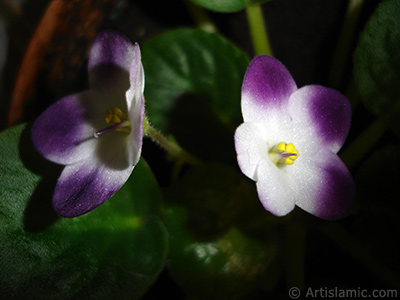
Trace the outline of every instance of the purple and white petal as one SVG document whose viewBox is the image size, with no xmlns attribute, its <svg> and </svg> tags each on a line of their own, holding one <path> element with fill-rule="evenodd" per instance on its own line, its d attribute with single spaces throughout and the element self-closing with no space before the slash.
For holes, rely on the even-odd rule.
<svg viewBox="0 0 400 300">
<path fill-rule="evenodd" d="M 135 43 L 134 48 L 134 57 L 131 64 L 130 69 L 130 89 L 126 93 L 126 98 L 129 118 L 132 123 L 132 130 L 130 136 L 130 145 L 131 152 L 130 156 L 132 160 L 132 164 L 136 164 L 140 159 L 143 137 L 144 106 L 144 98 L 143 94 L 144 90 L 144 72 L 143 67 L 141 61 L 141 55 L 139 45 Z"/>
<path fill-rule="evenodd" d="M 269 56 L 264 55 L 255 57 L 251 62 L 244 77 L 242 88 L 241 105 L 243 117 L 245 122 L 263 122 L 271 117 L 275 118 L 281 110 L 285 110 L 290 96 L 297 88 L 296 83 L 287 69 L 281 62 Z"/>
<path fill-rule="evenodd" d="M 346 97 L 337 91 L 332 89 L 316 85 L 310 85 L 299 89 L 290 96 L 289 103 L 289 113 L 293 120 L 293 126 L 303 138 L 309 141 L 313 141 L 317 146 L 327 148 L 336 154 L 342 146 L 349 132 L 351 120 L 351 109 L 350 104 Z"/>
<path fill-rule="evenodd" d="M 135 103 L 136 108 L 129 110 L 129 117 L 132 123 L 131 134 L 130 132 L 129 139 L 130 139 L 129 144 L 130 153 L 129 156 L 131 160 L 131 164 L 137 164 L 140 158 L 143 141 L 143 125 L 145 109 L 144 108 L 144 98 L 142 94 L 139 102 Z"/>
<path fill-rule="evenodd" d="M 269 159 L 264 159 L 258 164 L 256 174 L 256 185 L 259 198 L 265 209 L 277 216 L 283 216 L 294 210 L 297 191 L 297 185 L 293 178 L 279 168 Z"/>
<path fill-rule="evenodd" d="M 88 105 L 97 99 L 99 96 L 96 92 L 90 91 L 86 91 L 81 93 L 68 96 L 51 105 L 47 110 L 40 115 L 35 122 L 32 127 L 31 133 L 32 141 L 36 148 L 43 156 L 52 161 L 57 163 L 66 165 L 80 161 L 92 155 L 94 151 L 96 141 L 93 136 L 96 124 L 96 112 L 91 112 L 87 110 Z"/>
<path fill-rule="evenodd" d="M 144 71 L 143 66 L 141 60 L 141 54 L 139 45 L 136 43 L 133 51 L 134 55 L 132 61 L 130 65 L 130 88 L 127 93 L 127 103 L 128 111 L 132 110 L 131 109 L 132 103 L 134 101 L 136 106 L 140 105 L 141 98 L 143 96 L 145 83 L 144 78 Z M 135 109 L 135 107 L 132 108 Z M 129 98 L 128 96 L 129 93 Z"/>
<path fill-rule="evenodd" d="M 88 65 L 89 75 L 89 83 L 91 88 L 101 91 L 105 96 L 104 98 L 123 110 L 126 109 L 125 96 L 126 91 L 130 88 L 130 71 L 131 63 L 134 57 L 134 47 L 128 39 L 117 33 L 110 31 L 104 31 L 99 34 L 93 44 L 90 53 Z"/>
<path fill-rule="evenodd" d="M 312 161 L 300 161 L 300 157 L 295 163 L 297 168 L 293 168 L 293 172 L 290 174 L 296 180 L 299 194 L 296 203 L 302 209 L 318 217 L 325 219 L 337 219 L 345 217 L 349 213 L 352 206 L 355 195 L 355 186 L 352 178 L 347 168 L 337 155 L 328 150 L 324 149 L 316 153 Z"/>
<path fill-rule="evenodd" d="M 75 217 L 86 213 L 101 205 L 118 191 L 128 179 L 134 167 L 133 165 L 123 170 L 111 169 L 94 159 L 88 159 L 76 164 L 66 166 L 60 176 L 57 183 L 53 197 L 53 206 L 56 213 L 63 217 Z"/>
<path fill-rule="evenodd" d="M 95 71 L 105 65 L 112 65 L 121 69 L 128 73 L 130 72 L 131 62 L 134 56 L 134 47 L 129 40 L 120 34 L 112 31 L 104 31 L 98 34 L 91 48 L 88 64 L 89 76 L 89 82 L 94 84 L 97 75 Z"/>
</svg>

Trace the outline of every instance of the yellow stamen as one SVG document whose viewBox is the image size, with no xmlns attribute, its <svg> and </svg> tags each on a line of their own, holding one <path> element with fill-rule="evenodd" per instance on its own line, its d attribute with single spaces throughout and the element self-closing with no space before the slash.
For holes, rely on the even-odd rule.
<svg viewBox="0 0 400 300">
<path fill-rule="evenodd" d="M 272 161 L 278 166 L 284 164 L 288 165 L 292 165 L 294 162 L 299 156 L 299 152 L 295 148 L 294 144 L 292 143 L 287 144 L 283 142 L 281 142 L 275 147 L 277 148 L 272 148 L 269 153 L 269 155 Z"/>
<path fill-rule="evenodd" d="M 114 125 L 121 123 L 121 120 L 117 115 L 113 115 L 111 119 L 111 123 Z"/>
<path fill-rule="evenodd" d="M 97 138 L 103 134 L 110 131 L 115 130 L 120 132 L 124 132 L 129 134 L 131 131 L 131 127 L 132 125 L 127 115 L 128 114 L 123 113 L 121 109 L 120 109 L 116 107 L 114 108 L 106 111 L 105 121 L 107 124 L 111 124 L 112 126 L 103 129 L 95 133 L 94 136 Z"/>
<path fill-rule="evenodd" d="M 277 150 L 281 151 L 285 151 L 286 148 L 286 144 L 284 142 L 280 142 L 277 146 Z"/>
<path fill-rule="evenodd" d="M 112 113 L 118 116 L 122 116 L 123 112 L 122 114 L 122 110 L 116 107 L 114 109 L 113 107 Z"/>
<path fill-rule="evenodd" d="M 290 143 L 286 145 L 285 152 L 290 153 L 292 153 L 295 149 L 295 148 L 294 144 Z"/>
<path fill-rule="evenodd" d="M 294 160 L 293 160 L 289 157 L 285 159 L 285 164 L 288 165 L 292 165 L 294 162 Z"/>
<path fill-rule="evenodd" d="M 105 118 L 105 120 L 107 124 L 112 123 L 110 124 L 115 125 L 123 122 L 127 120 L 128 120 L 128 116 L 122 112 L 122 110 L 116 107 L 115 108 L 108 110 L 107 110 Z"/>
</svg>

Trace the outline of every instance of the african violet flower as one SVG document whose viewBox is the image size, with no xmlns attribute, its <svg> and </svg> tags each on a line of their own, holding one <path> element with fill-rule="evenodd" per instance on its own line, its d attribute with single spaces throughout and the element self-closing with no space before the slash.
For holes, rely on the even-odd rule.
<svg viewBox="0 0 400 300">
<path fill-rule="evenodd" d="M 90 89 L 73 95 L 67 96 L 50 106 L 35 122 L 32 128 L 32 141 L 39 152 L 48 159 L 65 167 L 58 180 L 53 196 L 53 206 L 57 214 L 66 217 L 74 217 L 89 212 L 103 203 L 119 190 L 127 180 L 140 158 L 143 134 L 144 102 L 143 92 L 144 88 L 144 72 L 142 67 L 140 50 L 137 44 L 133 45 L 124 37 L 116 33 L 107 31 L 99 34 L 91 48 L 88 65 L 88 72 Z"/>
<path fill-rule="evenodd" d="M 241 105 L 244 122 L 235 131 L 235 145 L 239 167 L 244 174 L 256 182 L 259 199 L 265 208 L 276 216 L 284 216 L 294 209 L 295 205 L 316 216 L 326 219 L 336 219 L 344 216 L 349 212 L 354 196 L 354 184 L 351 176 L 345 165 L 336 154 L 342 146 L 350 129 L 351 109 L 348 100 L 337 91 L 317 85 L 306 86 L 298 89 L 294 80 L 284 65 L 274 58 L 267 56 L 258 56 L 251 63 L 244 77 Z"/>
</svg>

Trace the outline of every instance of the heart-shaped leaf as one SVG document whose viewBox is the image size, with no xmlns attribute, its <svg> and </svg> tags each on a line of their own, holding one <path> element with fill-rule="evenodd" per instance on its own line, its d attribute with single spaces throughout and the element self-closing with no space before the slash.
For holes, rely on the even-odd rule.
<svg viewBox="0 0 400 300">
<path fill-rule="evenodd" d="M 396 0 L 384 0 L 378 7 L 370 19 L 361 35 L 354 57 L 354 73 L 358 90 L 366 107 L 375 114 L 379 115 L 384 114 L 390 111 L 399 104 L 400 98 L 400 26 L 400 2 Z M 400 119 L 396 117 L 388 120 L 395 131 L 400 134 Z"/>
<path fill-rule="evenodd" d="M 151 122 L 165 134 L 173 134 L 180 144 L 189 151 L 202 158 L 209 159 L 225 159 L 235 157 L 232 137 L 235 128 L 239 125 L 242 119 L 240 108 L 240 100 L 242 80 L 249 62 L 245 54 L 236 48 L 233 44 L 216 34 L 211 34 L 201 30 L 179 29 L 158 36 L 146 43 L 142 48 L 143 63 L 146 75 L 146 111 Z"/>
<path fill-rule="evenodd" d="M 174 278 L 191 297 L 198 299 L 237 299 L 254 289 L 261 277 L 269 284 L 264 284 L 263 289 L 276 280 L 270 280 L 267 274 L 272 274 L 276 278 L 278 272 L 269 272 L 277 256 L 277 241 L 271 234 L 271 228 L 275 228 L 272 222 L 268 222 L 267 213 L 262 208 L 255 194 L 255 189 L 248 189 L 243 177 L 229 167 L 212 163 L 197 167 L 190 170 L 174 185 L 167 190 L 166 197 L 165 222 L 170 235 L 169 267 Z M 263 232 L 259 235 L 253 227 L 254 221 Z M 259 205 L 253 209 L 253 200 Z"/>
<path fill-rule="evenodd" d="M 69 219 L 57 218 L 51 209 L 51 195 L 60 169 L 37 155 L 29 141 L 29 131 L 24 124 L 0 132 L 0 270 L 0 294 L 6 299 L 109 299 L 113 297 L 120 299 L 138 299 L 154 281 L 164 265 L 167 251 L 167 236 L 165 228 L 159 217 L 161 196 L 157 183 L 145 161 L 141 160 L 134 170 L 131 177 L 122 189 L 103 205 L 91 212 L 80 217 Z"/>
<path fill-rule="evenodd" d="M 180 29 L 160 35 L 149 41 L 143 46 L 142 53 L 143 64 L 146 74 L 146 85 L 145 89 L 146 101 L 146 108 L 151 121 L 161 130 L 169 132 L 169 116 L 176 106 L 180 104 L 179 99 L 183 94 L 195 94 L 205 101 L 219 120 L 225 123 L 236 125 L 241 121 L 240 102 L 240 96 L 243 77 L 249 62 L 245 54 L 239 50 L 231 43 L 218 35 L 200 30 Z"/>
</svg>

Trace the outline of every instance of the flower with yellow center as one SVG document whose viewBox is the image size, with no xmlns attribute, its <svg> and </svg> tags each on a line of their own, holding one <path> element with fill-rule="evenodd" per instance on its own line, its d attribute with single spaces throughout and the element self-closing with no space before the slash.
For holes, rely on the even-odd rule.
<svg viewBox="0 0 400 300">
<path fill-rule="evenodd" d="M 102 204 L 118 191 L 128 179 L 140 157 L 141 153 L 143 134 L 144 106 L 144 72 L 142 67 L 140 50 L 137 44 L 133 45 L 124 37 L 114 32 L 105 31 L 99 34 L 91 48 L 88 65 L 90 89 L 77 94 L 66 96 L 48 108 L 35 122 L 32 128 L 32 141 L 39 152 L 48 159 L 65 166 L 58 180 L 53 196 L 53 206 L 57 214 L 64 217 L 74 217 L 87 213 Z"/>
<path fill-rule="evenodd" d="M 350 127 L 351 112 L 348 100 L 337 91 L 317 85 L 311 85 L 298 89 L 292 77 L 284 65 L 274 58 L 265 55 L 256 57 L 250 64 L 243 81 L 241 106 L 244 121 L 235 132 L 235 145 L 239 167 L 244 174 L 256 182 L 259 199 L 266 209 L 277 216 L 284 216 L 294 209 L 295 205 L 316 216 L 327 219 L 336 219 L 345 216 L 350 210 L 354 197 L 354 183 L 350 174 L 346 167 L 336 154 L 344 143 Z"/>
</svg>

